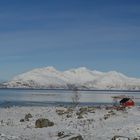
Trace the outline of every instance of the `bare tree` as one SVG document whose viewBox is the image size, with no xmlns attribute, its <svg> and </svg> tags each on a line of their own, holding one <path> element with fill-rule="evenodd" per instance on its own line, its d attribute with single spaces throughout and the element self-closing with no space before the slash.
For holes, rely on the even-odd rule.
<svg viewBox="0 0 140 140">
<path fill-rule="evenodd" d="M 80 97 L 80 93 L 79 93 L 77 88 L 73 89 L 72 102 L 73 107 L 76 107 L 79 103 Z"/>
</svg>

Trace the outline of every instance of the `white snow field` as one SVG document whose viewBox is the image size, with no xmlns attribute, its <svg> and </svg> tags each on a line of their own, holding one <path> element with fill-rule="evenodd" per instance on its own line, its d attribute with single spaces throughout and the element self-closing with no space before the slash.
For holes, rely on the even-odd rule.
<svg viewBox="0 0 140 140">
<path fill-rule="evenodd" d="M 78 107 L 74 108 L 62 107 L 18 107 L 4 108 L 0 108 L 0 140 L 68 140 L 74 136 L 81 135 L 84 140 L 111 140 L 115 136 L 122 136 L 127 138 L 119 138 L 115 140 L 126 140 L 130 139 L 131 140 L 135 140 L 133 139 L 139 140 L 140 132 L 140 106 L 135 107 L 124 110 L 120 110 L 118 111 L 112 108 L 100 107 L 102 108 L 92 107 Z M 39 128 L 35 128 L 35 121 L 40 118 L 45 118 L 50 120 L 50 121 L 54 122 L 54 126 Z M 33 116 L 26 121 L 20 122 L 21 119 L 24 119 L 25 115 L 29 113 Z M 58 132 L 63 132 L 64 136 L 58 136 Z"/>
</svg>

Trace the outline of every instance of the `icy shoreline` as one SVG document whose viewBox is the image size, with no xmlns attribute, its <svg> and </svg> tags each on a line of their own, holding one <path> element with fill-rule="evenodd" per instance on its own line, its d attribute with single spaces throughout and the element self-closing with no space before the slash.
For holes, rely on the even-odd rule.
<svg viewBox="0 0 140 140">
<path fill-rule="evenodd" d="M 91 107 L 79 107 L 75 108 L 61 107 L 57 107 L 18 107 L 4 108 L 0 108 L 0 140 L 59 140 L 69 140 L 69 136 L 61 139 L 58 135 L 59 131 L 60 132 L 68 133 L 72 135 L 81 135 L 84 140 L 111 140 L 113 136 L 117 135 L 129 137 L 131 139 L 138 138 L 140 135 L 140 107 L 138 106 L 129 109 L 116 111 L 116 109 L 104 107 L 99 108 Z M 35 128 L 35 121 L 40 118 L 45 118 L 55 123 L 52 127 Z M 32 116 L 27 122 L 26 120 L 22 122 L 20 120 L 24 118 L 29 112 Z"/>
</svg>

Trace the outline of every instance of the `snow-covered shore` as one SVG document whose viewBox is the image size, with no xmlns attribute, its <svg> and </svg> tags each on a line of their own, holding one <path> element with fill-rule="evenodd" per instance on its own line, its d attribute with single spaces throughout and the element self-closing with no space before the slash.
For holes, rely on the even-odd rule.
<svg viewBox="0 0 140 140">
<path fill-rule="evenodd" d="M 58 136 L 58 132 L 62 132 L 67 135 L 81 135 L 84 140 L 111 140 L 113 136 L 117 135 L 129 137 L 130 139 L 134 140 L 134 138 L 138 138 L 140 135 L 140 107 L 138 106 L 132 108 L 124 110 L 120 110 L 118 111 L 114 109 L 102 107 L 101 108 L 89 107 L 81 107 L 72 109 L 67 107 L 18 107 L 4 108 L 0 108 L 0 140 L 59 140 L 69 140 L 69 137 L 65 137 L 63 138 Z M 35 128 L 35 121 L 40 118 L 45 118 L 55 123 L 52 127 Z M 29 112 L 32 116 L 29 120 L 21 121 Z"/>
</svg>

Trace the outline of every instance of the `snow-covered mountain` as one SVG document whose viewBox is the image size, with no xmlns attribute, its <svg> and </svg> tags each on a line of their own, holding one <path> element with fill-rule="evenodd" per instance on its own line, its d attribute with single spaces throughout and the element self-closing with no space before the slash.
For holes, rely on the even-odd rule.
<svg viewBox="0 0 140 140">
<path fill-rule="evenodd" d="M 46 67 L 44 68 L 40 68 L 34 69 L 28 72 L 22 74 L 15 77 L 10 81 L 4 84 L 6 87 L 11 88 L 58 88 L 71 89 L 75 88 L 84 89 L 124 89 L 129 90 L 136 89 L 140 89 L 140 79 L 132 78 L 130 78 L 122 74 L 115 71 L 106 72 L 101 72 L 94 70 L 93 71 L 88 69 L 84 67 L 81 67 L 76 69 L 72 69 L 62 72 L 59 71 L 52 67 Z"/>
</svg>

